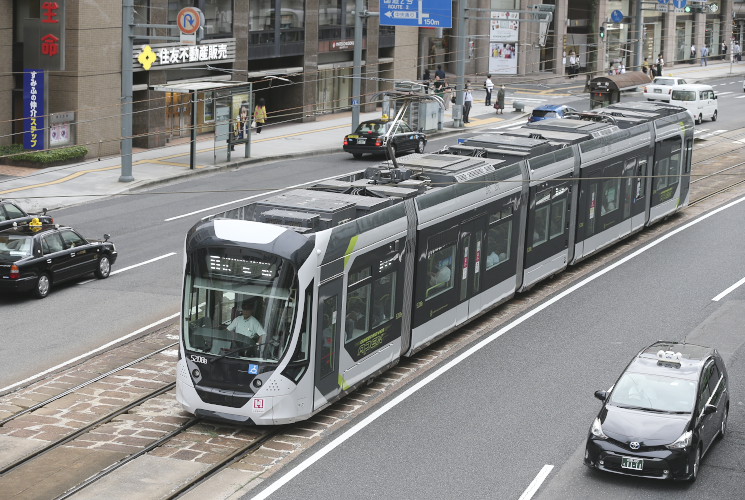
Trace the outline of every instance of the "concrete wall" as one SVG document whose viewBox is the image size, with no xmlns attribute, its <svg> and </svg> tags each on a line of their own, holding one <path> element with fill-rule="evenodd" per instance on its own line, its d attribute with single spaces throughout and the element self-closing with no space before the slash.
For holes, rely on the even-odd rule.
<svg viewBox="0 0 745 500">
<path fill-rule="evenodd" d="M 12 71 L 12 57 L 8 56 L 12 53 L 13 41 L 12 37 L 13 31 L 13 15 L 0 16 L 0 46 L 5 48 L 5 55 L 0 58 L 0 145 L 6 145 L 12 143 L 12 90 L 14 85 Z M 3 12 L 8 13 L 12 12 L 12 0 L 0 0 L 0 8 Z"/>
</svg>

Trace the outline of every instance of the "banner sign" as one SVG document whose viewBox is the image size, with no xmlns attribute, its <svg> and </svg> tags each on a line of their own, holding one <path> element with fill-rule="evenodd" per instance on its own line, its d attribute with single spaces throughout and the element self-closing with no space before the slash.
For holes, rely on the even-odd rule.
<svg viewBox="0 0 745 500">
<path fill-rule="evenodd" d="M 23 112 L 24 118 L 24 149 L 29 150 L 43 150 L 45 141 L 44 130 L 45 117 L 44 94 L 44 71 L 27 69 L 24 73 L 24 79 L 23 96 L 24 108 Z"/>
<path fill-rule="evenodd" d="M 519 39 L 519 12 L 496 11 L 492 11 L 490 25 L 490 42 L 517 42 Z"/>
</svg>

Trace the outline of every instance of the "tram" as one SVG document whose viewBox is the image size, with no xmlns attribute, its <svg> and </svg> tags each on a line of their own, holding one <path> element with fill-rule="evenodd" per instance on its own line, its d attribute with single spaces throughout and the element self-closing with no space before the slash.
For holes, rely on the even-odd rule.
<svg viewBox="0 0 745 500">
<path fill-rule="evenodd" d="M 694 122 L 684 109 L 660 103 L 620 103 L 573 118 L 540 121 L 515 130 L 487 132 L 435 153 L 411 154 L 356 173 L 275 194 L 199 221 L 186 235 L 180 354 L 177 373 L 177 399 L 185 410 L 200 417 L 250 425 L 284 424 L 309 418 L 356 387 L 476 317 L 547 278 L 688 205 Z"/>
</svg>

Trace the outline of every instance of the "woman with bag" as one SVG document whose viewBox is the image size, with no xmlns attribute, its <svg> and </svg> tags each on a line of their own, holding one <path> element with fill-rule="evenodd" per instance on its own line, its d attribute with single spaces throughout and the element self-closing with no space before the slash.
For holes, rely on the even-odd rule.
<svg viewBox="0 0 745 500">
<path fill-rule="evenodd" d="M 258 101 L 254 111 L 254 124 L 253 124 L 256 128 L 256 133 L 259 134 L 263 125 L 265 124 L 267 117 L 267 113 L 264 99 L 260 98 Z"/>
<path fill-rule="evenodd" d="M 503 111 L 505 103 L 505 89 L 504 85 L 501 85 L 497 93 L 497 99 L 494 105 L 497 114 L 503 114 Z"/>
</svg>

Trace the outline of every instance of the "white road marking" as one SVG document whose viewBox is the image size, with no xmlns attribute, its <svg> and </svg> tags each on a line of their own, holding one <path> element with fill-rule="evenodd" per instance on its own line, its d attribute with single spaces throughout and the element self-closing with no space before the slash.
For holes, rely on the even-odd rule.
<svg viewBox="0 0 745 500">
<path fill-rule="evenodd" d="M 712 299 L 714 301 L 718 301 L 720 300 L 740 286 L 744 284 L 745 284 L 745 278 L 743 278 L 731 286 L 729 287 L 719 294 Z"/>
<path fill-rule="evenodd" d="M 719 96 L 725 95 L 727 94 L 731 94 L 734 92 L 730 91 L 726 91 L 724 92 L 717 92 L 716 95 Z"/>
<path fill-rule="evenodd" d="M 264 192 L 247 197 L 216 205 L 198 210 L 188 213 L 164 219 L 164 222 L 168 222 L 219 208 L 249 200 L 262 196 L 266 196 L 287 190 L 296 188 L 327 180 L 350 175 L 359 172 L 359 169 L 343 174 L 338 174 L 321 179 L 309 181 L 284 188 Z"/>
<path fill-rule="evenodd" d="M 549 464 L 545 465 L 519 498 L 518 500 L 531 500 L 534 495 L 538 490 L 543 482 L 550 473 L 554 466 Z"/>
<path fill-rule="evenodd" d="M 150 324 L 135 331 L 99 347 L 86 353 L 76 357 L 44 371 L 8 386 L 0 389 L 0 394 L 37 379 L 55 371 L 65 367 L 94 354 L 101 352 L 112 346 L 122 341 L 130 338 L 161 324 L 179 316 L 181 313 L 179 312 Z"/>
<path fill-rule="evenodd" d="M 177 254 L 175 252 L 171 252 L 149 260 L 113 271 L 109 274 L 113 275 L 144 265 L 172 256 Z M 82 285 L 97 280 L 93 279 L 91 279 L 78 283 L 78 285 Z"/>
<path fill-rule="evenodd" d="M 745 98 L 745 95 L 741 95 L 734 98 L 738 99 L 742 99 Z"/>
<path fill-rule="evenodd" d="M 252 500 L 264 500 L 343 443 L 427 385 L 494 341 L 529 319 L 571 294 L 600 277 L 642 254 L 681 232 L 725 210 L 745 201 L 745 196 L 703 215 L 665 234 L 616 262 L 591 275 L 531 310 L 482 340 L 401 393 L 316 452 L 265 489 L 252 498 Z"/>
</svg>

